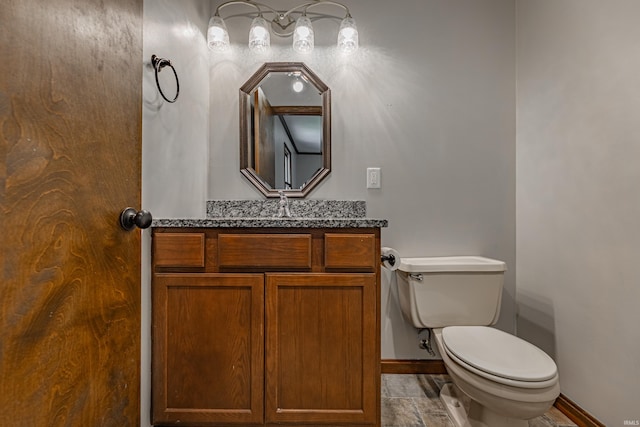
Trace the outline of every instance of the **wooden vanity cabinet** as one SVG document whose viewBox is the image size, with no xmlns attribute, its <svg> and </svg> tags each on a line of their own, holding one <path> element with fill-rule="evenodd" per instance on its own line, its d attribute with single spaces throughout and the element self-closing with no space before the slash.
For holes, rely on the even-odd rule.
<svg viewBox="0 0 640 427">
<path fill-rule="evenodd" d="M 380 426 L 380 232 L 378 228 L 338 229 L 296 229 L 154 228 L 153 232 L 152 331 L 152 416 L 154 425 L 231 426 L 285 425 L 292 426 Z"/>
</svg>

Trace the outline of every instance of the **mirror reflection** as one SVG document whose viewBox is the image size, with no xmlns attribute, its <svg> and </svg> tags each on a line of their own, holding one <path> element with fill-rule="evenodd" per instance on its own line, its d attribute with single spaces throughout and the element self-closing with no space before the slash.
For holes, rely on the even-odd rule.
<svg viewBox="0 0 640 427">
<path fill-rule="evenodd" d="M 330 110 L 329 89 L 303 63 L 266 63 L 241 89 L 241 171 L 266 197 L 278 197 L 278 190 L 284 190 L 288 197 L 303 197 L 330 172 Z"/>
</svg>

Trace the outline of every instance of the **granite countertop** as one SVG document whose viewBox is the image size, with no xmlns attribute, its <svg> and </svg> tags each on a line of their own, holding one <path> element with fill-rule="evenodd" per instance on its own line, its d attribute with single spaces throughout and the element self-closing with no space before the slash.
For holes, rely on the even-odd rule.
<svg viewBox="0 0 640 427">
<path fill-rule="evenodd" d="M 194 219 L 163 219 L 153 220 L 152 227 L 195 228 L 309 228 L 364 228 L 387 227 L 389 222 L 383 219 L 367 218 L 248 218 L 216 218 Z"/>
<path fill-rule="evenodd" d="M 278 217 L 279 199 L 268 199 L 266 200 L 216 200 L 207 202 L 207 217 L 202 219 L 154 219 L 151 227 L 188 228 L 317 228 L 372 228 L 389 226 L 387 220 L 366 217 L 366 203 L 362 201 L 346 201 L 293 199 L 288 201 L 292 217 Z"/>
</svg>

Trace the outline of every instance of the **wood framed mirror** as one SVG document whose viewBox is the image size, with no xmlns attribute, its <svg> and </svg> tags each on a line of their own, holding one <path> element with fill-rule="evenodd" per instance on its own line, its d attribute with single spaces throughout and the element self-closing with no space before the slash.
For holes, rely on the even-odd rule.
<svg viewBox="0 0 640 427">
<path fill-rule="evenodd" d="M 303 63 L 295 62 L 264 63 L 240 89 L 240 171 L 265 197 L 279 197 L 279 191 L 283 191 L 289 197 L 304 197 L 330 173 L 331 158 L 330 154 L 331 136 L 330 89 L 316 74 Z"/>
</svg>

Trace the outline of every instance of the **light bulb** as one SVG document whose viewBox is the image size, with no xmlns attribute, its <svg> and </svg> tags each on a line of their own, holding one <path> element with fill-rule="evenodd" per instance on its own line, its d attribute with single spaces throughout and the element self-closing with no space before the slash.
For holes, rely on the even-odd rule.
<svg viewBox="0 0 640 427">
<path fill-rule="evenodd" d="M 223 20 L 220 16 L 214 16 L 210 19 L 207 34 L 207 42 L 209 50 L 219 51 L 223 51 L 229 48 L 229 37 L 227 29 L 225 24 Z"/>
<path fill-rule="evenodd" d="M 292 86 L 293 90 L 298 93 L 302 91 L 304 87 L 303 83 L 299 81 L 295 81 Z"/>
<path fill-rule="evenodd" d="M 338 48 L 344 53 L 351 53 L 357 50 L 359 44 L 357 26 L 356 28 L 355 20 L 349 16 L 348 16 L 343 19 L 338 34 Z"/>
<path fill-rule="evenodd" d="M 311 52 L 314 47 L 314 31 L 310 19 L 304 14 L 297 19 L 293 36 L 293 49 L 298 52 L 305 53 Z"/>
<path fill-rule="evenodd" d="M 296 30 L 300 38 L 307 38 L 310 34 L 311 32 L 308 27 L 302 26 Z"/>
<path fill-rule="evenodd" d="M 265 52 L 270 46 L 270 34 L 267 25 L 267 21 L 261 16 L 257 16 L 253 21 L 250 29 L 249 36 L 249 47 L 252 51 L 257 52 Z"/>
</svg>

